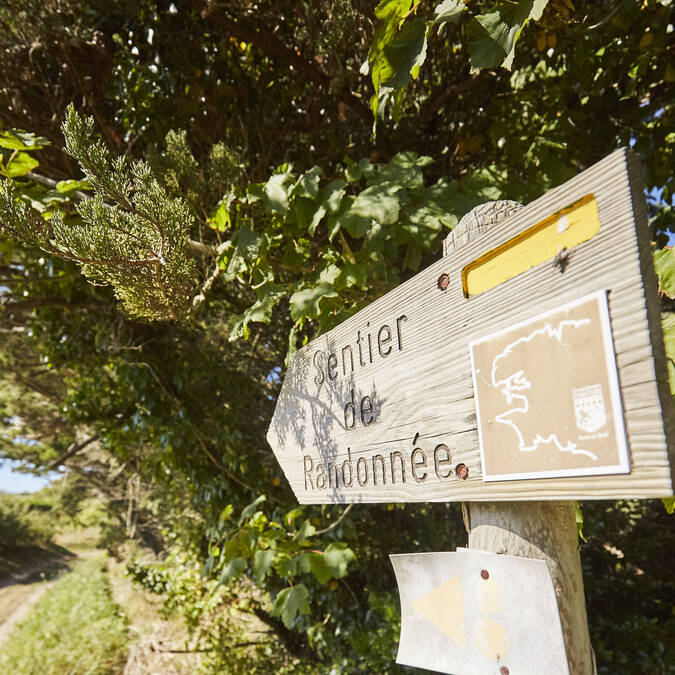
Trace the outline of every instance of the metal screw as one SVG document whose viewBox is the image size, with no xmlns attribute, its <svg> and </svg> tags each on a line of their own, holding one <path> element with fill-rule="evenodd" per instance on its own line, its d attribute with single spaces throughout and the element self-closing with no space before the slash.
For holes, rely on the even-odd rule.
<svg viewBox="0 0 675 675">
<path fill-rule="evenodd" d="M 463 480 L 467 479 L 469 473 L 469 469 L 465 464 L 461 463 L 456 466 L 456 472 L 457 476 Z"/>
<path fill-rule="evenodd" d="M 446 273 L 442 273 L 438 279 L 437 285 L 440 290 L 445 291 L 448 287 L 450 282 L 450 278 L 448 274 Z"/>
<path fill-rule="evenodd" d="M 509 675 L 509 671 L 508 667 L 504 666 L 501 666 L 500 669 L 500 675 Z"/>
<path fill-rule="evenodd" d="M 480 575 L 483 580 L 487 580 L 489 577 L 490 576 L 488 571 L 484 569 L 482 569 Z"/>
</svg>

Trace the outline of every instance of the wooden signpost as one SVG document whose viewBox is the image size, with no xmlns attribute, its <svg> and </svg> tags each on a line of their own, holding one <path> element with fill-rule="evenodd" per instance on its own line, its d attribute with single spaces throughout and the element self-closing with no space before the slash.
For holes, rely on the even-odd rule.
<svg viewBox="0 0 675 675">
<path fill-rule="evenodd" d="M 639 167 L 623 149 L 528 205 L 415 276 L 292 356 L 267 437 L 300 503 L 416 501 L 470 501 L 660 497 L 672 494 L 673 418 L 668 387 L 656 281 L 651 256 Z"/>
<path fill-rule="evenodd" d="M 675 419 L 668 385 L 658 297 L 638 158 L 622 148 L 571 180 L 487 228 L 464 220 L 447 240 L 443 258 L 292 356 L 267 437 L 300 503 L 336 503 L 410 501 L 461 501 L 471 549 L 516 556 L 546 560 L 555 591 L 567 656 L 559 672 L 588 675 L 593 671 L 572 500 L 663 497 L 673 494 L 671 467 L 675 462 Z M 405 599 L 425 595 L 400 586 L 403 613 Z M 462 612 L 476 613 L 471 600 L 463 600 Z M 433 566 L 418 578 L 439 579 Z M 449 662 L 428 666 L 451 673 Z M 466 659 L 461 674 L 477 672 Z M 518 673 L 542 672 L 523 666 Z M 481 633 L 472 643 L 478 647 L 485 636 Z M 501 665 L 494 673 L 510 672 Z"/>
</svg>

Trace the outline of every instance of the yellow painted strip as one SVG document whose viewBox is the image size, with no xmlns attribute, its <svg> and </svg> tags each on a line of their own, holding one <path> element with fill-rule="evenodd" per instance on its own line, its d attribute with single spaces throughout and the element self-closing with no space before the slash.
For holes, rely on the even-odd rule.
<svg viewBox="0 0 675 675">
<path fill-rule="evenodd" d="M 599 231 L 600 224 L 597 203 L 594 195 L 588 195 L 575 203 L 548 217 L 495 249 L 487 252 L 463 268 L 462 273 L 463 290 L 466 297 L 478 295 L 524 272 L 541 263 L 552 259 L 564 249 L 569 249 L 590 239 Z"/>
</svg>

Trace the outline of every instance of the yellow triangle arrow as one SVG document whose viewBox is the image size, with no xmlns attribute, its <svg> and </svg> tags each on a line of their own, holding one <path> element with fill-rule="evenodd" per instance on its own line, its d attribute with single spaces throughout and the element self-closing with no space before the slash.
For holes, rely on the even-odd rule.
<svg viewBox="0 0 675 675">
<path fill-rule="evenodd" d="M 466 633 L 464 616 L 461 578 L 459 574 L 411 603 L 412 609 L 418 613 L 426 620 L 463 648 L 466 648 Z"/>
</svg>

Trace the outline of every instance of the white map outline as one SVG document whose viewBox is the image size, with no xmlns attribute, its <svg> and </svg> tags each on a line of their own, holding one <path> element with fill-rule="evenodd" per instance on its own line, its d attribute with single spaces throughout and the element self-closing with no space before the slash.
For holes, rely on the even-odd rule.
<svg viewBox="0 0 675 675">
<path fill-rule="evenodd" d="M 508 426 L 512 428 L 518 437 L 518 451 L 523 452 L 533 452 L 542 444 L 553 444 L 562 452 L 569 452 L 575 455 L 584 455 L 597 462 L 597 455 L 579 446 L 570 440 L 564 446 L 553 432 L 546 438 L 537 432 L 531 445 L 527 445 L 520 429 L 516 423 L 504 418 L 514 413 L 527 413 L 529 409 L 529 400 L 525 395 L 514 393 L 531 389 L 531 382 L 524 377 L 524 371 L 520 370 L 501 380 L 496 379 L 499 360 L 505 358 L 520 344 L 529 342 L 536 337 L 545 334 L 550 338 L 556 338 L 559 343 L 563 344 L 563 332 L 566 327 L 578 328 L 593 321 L 589 318 L 575 320 L 569 319 L 559 321 L 557 328 L 553 328 L 552 323 L 547 323 L 526 336 L 519 338 L 505 347 L 493 360 L 492 364 L 491 379 L 492 386 L 500 390 L 509 405 L 515 400 L 519 405 L 495 416 L 495 421 Z"/>
</svg>

